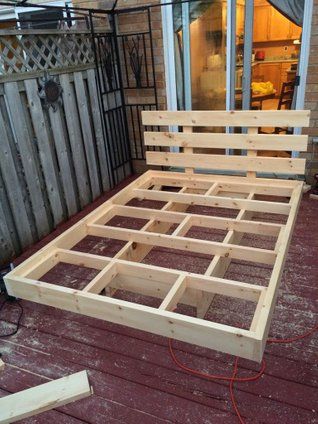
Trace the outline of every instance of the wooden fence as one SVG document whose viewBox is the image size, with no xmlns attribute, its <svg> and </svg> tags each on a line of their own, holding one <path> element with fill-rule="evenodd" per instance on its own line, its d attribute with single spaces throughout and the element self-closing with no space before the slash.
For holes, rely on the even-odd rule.
<svg viewBox="0 0 318 424">
<path fill-rule="evenodd" d="M 56 76 L 62 88 L 62 104 L 54 111 L 52 107 L 46 108 L 39 96 L 39 80 L 35 77 L 17 81 L 0 82 L 0 264 L 4 264 L 28 246 L 50 232 L 59 223 L 73 215 L 109 188 L 108 160 L 103 133 L 95 75 L 95 70 L 93 68 L 72 72 L 64 72 Z"/>
</svg>

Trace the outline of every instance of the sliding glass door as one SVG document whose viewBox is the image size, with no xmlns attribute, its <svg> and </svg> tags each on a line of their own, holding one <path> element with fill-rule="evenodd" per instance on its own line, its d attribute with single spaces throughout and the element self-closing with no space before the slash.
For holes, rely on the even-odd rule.
<svg viewBox="0 0 318 424">
<path fill-rule="evenodd" d="M 162 7 L 165 54 L 166 76 L 168 88 L 168 105 L 180 110 L 250 109 L 264 106 L 251 90 L 251 83 L 270 81 L 274 87 L 275 98 L 265 104 L 265 109 L 273 109 L 279 96 L 284 78 L 292 72 L 290 62 L 299 60 L 300 88 L 296 89 L 297 97 L 292 107 L 303 108 L 304 87 L 307 69 L 312 0 L 305 0 L 303 26 L 302 31 L 286 19 L 267 0 L 201 0 L 177 1 L 165 0 L 168 5 Z M 300 42 L 295 32 L 303 33 Z M 283 24 L 279 24 L 279 19 L 283 20 Z"/>
<path fill-rule="evenodd" d="M 225 109 L 226 95 L 226 16 L 227 2 L 220 0 L 203 0 L 183 3 L 175 3 L 172 8 L 173 18 L 173 31 L 176 85 L 177 105 L 180 110 L 188 109 L 205 110 Z"/>
<path fill-rule="evenodd" d="M 173 23 L 176 79 L 177 87 L 177 101 L 179 109 L 213 110 L 214 109 L 225 109 L 226 87 L 226 2 L 219 0 L 202 1 L 173 4 Z"/>
</svg>

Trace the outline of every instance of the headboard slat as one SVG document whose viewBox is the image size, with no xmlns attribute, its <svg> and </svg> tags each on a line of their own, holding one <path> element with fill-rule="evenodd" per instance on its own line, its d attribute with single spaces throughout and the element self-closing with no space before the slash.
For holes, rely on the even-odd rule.
<svg viewBox="0 0 318 424">
<path fill-rule="evenodd" d="M 293 135 L 293 136 L 282 134 L 235 134 L 213 133 L 158 132 L 151 132 L 146 131 L 144 134 L 145 146 L 151 146 L 174 147 L 211 148 L 219 148 L 259 150 L 290 151 L 307 151 L 308 135 Z"/>
<path fill-rule="evenodd" d="M 309 125 L 310 111 L 306 110 L 267 110 L 263 111 L 142 111 L 142 119 L 144 125 L 166 125 L 189 126 L 200 126 L 211 127 L 216 126 L 253 127 L 305 127 Z"/>
<path fill-rule="evenodd" d="M 299 159 L 268 157 L 263 157 L 259 156 L 255 157 L 232 155 L 195 154 L 162 152 L 156 152 L 148 151 L 146 154 L 147 164 L 152 165 L 157 165 L 181 167 L 190 167 L 199 169 L 222 170 L 245 171 L 282 173 L 287 174 L 303 174 L 305 169 L 305 159 Z"/>
<path fill-rule="evenodd" d="M 310 111 L 300 110 L 259 110 L 247 111 L 142 111 L 143 124 L 149 126 L 178 126 L 183 128 L 183 132 L 145 132 L 145 146 L 163 146 L 167 151 L 169 147 L 178 147 L 181 152 L 155 151 L 146 152 L 147 164 L 172 167 L 184 168 L 186 173 L 191 173 L 198 169 L 213 171 L 214 170 L 222 171 L 245 172 L 248 177 L 256 177 L 258 173 L 272 173 L 294 175 L 305 174 L 305 159 L 289 157 L 289 151 L 307 151 L 308 137 L 304 135 L 258 134 L 258 127 L 304 127 L 309 125 Z M 247 128 L 247 134 L 232 133 L 228 134 L 212 132 L 211 127 L 219 128 L 224 126 Z M 234 149 L 234 154 L 227 155 L 225 149 Z M 193 132 L 195 127 L 204 127 L 197 132 Z"/>
</svg>

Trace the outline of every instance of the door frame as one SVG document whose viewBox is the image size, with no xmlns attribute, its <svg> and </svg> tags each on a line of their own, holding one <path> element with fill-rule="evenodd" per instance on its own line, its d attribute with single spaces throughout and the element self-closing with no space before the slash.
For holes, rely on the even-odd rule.
<svg viewBox="0 0 318 424">
<path fill-rule="evenodd" d="M 313 8 L 313 0 L 305 0 L 304 9 L 304 13 L 302 31 L 302 38 L 301 43 L 300 54 L 298 64 L 298 75 L 300 75 L 299 85 L 296 88 L 296 98 L 295 109 L 300 110 L 304 108 L 305 101 L 306 83 L 308 71 L 308 67 L 310 50 L 310 42 L 312 26 Z M 302 134 L 302 128 L 294 128 L 294 134 Z M 299 156 L 299 151 L 292 151 L 292 157 L 294 158 Z"/>
</svg>

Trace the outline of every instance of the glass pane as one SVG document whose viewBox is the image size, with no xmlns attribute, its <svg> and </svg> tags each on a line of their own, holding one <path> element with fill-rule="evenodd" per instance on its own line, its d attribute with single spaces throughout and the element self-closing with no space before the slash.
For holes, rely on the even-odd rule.
<svg viewBox="0 0 318 424">
<path fill-rule="evenodd" d="M 197 1 L 189 4 L 190 46 L 183 46 L 182 33 L 182 11 L 181 4 L 173 5 L 175 44 L 175 57 L 177 89 L 178 109 L 184 109 L 185 87 L 183 62 L 184 51 L 186 48 L 190 49 L 191 59 L 191 77 L 192 109 L 199 110 L 210 110 L 225 109 L 226 87 L 226 2 L 219 0 L 212 0 L 208 2 L 204 1 Z"/>
</svg>

